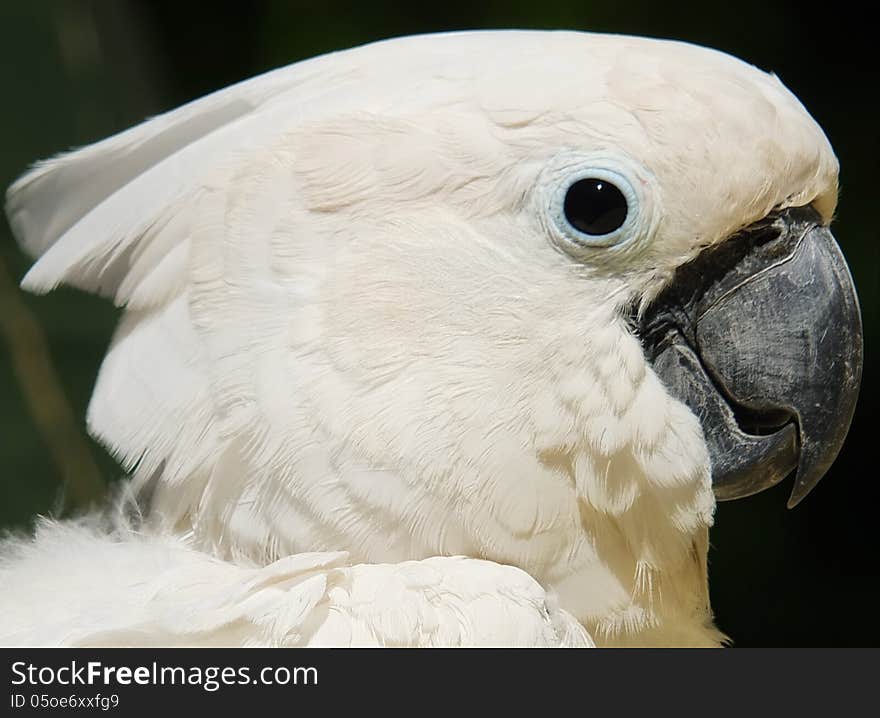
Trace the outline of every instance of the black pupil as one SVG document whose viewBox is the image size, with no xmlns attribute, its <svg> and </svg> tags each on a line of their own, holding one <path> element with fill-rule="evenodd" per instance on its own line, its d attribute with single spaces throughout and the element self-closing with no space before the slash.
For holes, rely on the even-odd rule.
<svg viewBox="0 0 880 718">
<path fill-rule="evenodd" d="M 621 191 L 614 185 L 605 180 L 594 178 L 586 178 L 576 182 L 568 189 L 564 203 L 564 214 L 569 223 L 583 233 L 593 235 L 602 235 L 610 233 L 622 226 L 627 216 L 627 202 Z"/>
</svg>

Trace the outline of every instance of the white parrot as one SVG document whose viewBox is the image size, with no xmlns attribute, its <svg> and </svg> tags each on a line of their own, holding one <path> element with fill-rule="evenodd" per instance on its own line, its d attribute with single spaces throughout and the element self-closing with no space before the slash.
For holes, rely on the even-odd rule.
<svg viewBox="0 0 880 718">
<path fill-rule="evenodd" d="M 126 311 L 98 375 L 87 427 L 131 472 L 129 490 L 102 518 L 39 522 L 35 535 L 7 540 L 0 548 L 0 643 L 7 645 L 271 645 L 718 646 L 725 639 L 713 624 L 707 589 L 707 547 L 715 500 L 755 493 L 797 470 L 794 503 L 816 483 L 838 453 L 852 416 L 862 366 L 858 305 L 843 257 L 827 229 L 837 202 L 838 163 L 821 129 L 777 78 L 720 52 L 678 42 L 569 32 L 492 31 L 397 38 L 298 63 L 227 88 L 88 147 L 40 163 L 9 189 L 6 213 L 23 248 L 38 260 L 22 283 L 37 293 L 65 284 L 106 295 Z"/>
</svg>

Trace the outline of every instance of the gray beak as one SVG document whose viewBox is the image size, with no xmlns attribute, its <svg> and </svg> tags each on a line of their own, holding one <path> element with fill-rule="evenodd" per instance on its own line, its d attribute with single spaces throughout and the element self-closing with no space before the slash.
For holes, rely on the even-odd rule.
<svg viewBox="0 0 880 718">
<path fill-rule="evenodd" d="M 812 207 L 784 210 L 752 226 L 681 267 L 669 285 L 642 316 L 638 326 L 649 359 L 669 391 L 687 404 L 701 421 L 711 456 L 714 492 L 720 501 L 744 497 L 774 485 L 796 470 L 796 479 L 788 504 L 792 508 L 818 483 L 838 454 L 851 423 L 860 384 L 863 351 L 861 319 L 854 285 L 839 246 Z"/>
</svg>

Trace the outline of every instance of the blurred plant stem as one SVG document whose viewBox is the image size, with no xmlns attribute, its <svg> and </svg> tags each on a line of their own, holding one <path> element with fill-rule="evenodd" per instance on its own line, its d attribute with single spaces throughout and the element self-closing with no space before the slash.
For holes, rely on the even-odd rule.
<svg viewBox="0 0 880 718">
<path fill-rule="evenodd" d="M 63 504 L 58 509 L 65 511 L 85 508 L 101 499 L 106 488 L 82 430 L 72 411 L 52 362 L 47 341 L 40 326 L 23 301 L 2 256 L 0 256 L 0 329 L 7 344 L 16 378 L 26 404 L 63 482 L 64 490 Z"/>
</svg>

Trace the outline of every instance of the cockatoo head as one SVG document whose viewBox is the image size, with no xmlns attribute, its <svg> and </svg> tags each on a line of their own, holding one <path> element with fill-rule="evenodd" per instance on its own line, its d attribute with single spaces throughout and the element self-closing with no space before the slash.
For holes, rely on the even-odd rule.
<svg viewBox="0 0 880 718">
<path fill-rule="evenodd" d="M 840 447 L 851 418 L 862 364 L 858 308 L 846 266 L 827 229 L 836 204 L 837 162 L 823 132 L 777 78 L 718 52 L 675 42 L 561 32 L 479 32 L 398 39 L 319 58 L 230 88 L 107 141 L 40 166 L 11 189 L 8 210 L 17 234 L 39 259 L 24 286 L 43 291 L 63 281 L 109 294 L 129 310 L 102 369 L 89 417 L 92 431 L 116 451 L 152 493 L 152 514 L 218 550 L 265 558 L 303 550 L 348 549 L 358 561 L 385 561 L 461 552 L 519 566 L 558 592 L 560 602 L 607 642 L 703 642 L 711 632 L 705 585 L 706 532 L 717 496 L 728 499 L 762 489 L 797 469 L 796 501 L 824 474 Z"/>
</svg>

